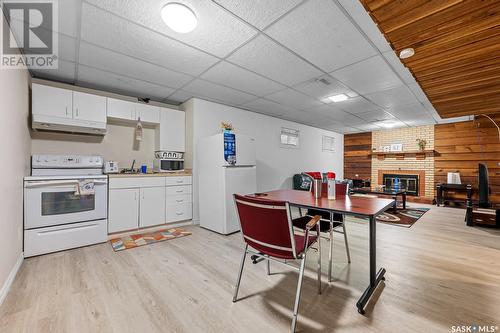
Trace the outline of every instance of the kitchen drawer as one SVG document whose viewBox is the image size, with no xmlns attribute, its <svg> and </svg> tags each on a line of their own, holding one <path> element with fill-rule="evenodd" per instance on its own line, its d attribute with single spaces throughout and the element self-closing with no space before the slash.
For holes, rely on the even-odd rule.
<svg viewBox="0 0 500 333">
<path fill-rule="evenodd" d="M 166 193 L 167 197 L 170 196 L 174 196 L 186 194 L 191 194 L 192 192 L 192 185 L 180 185 L 178 186 L 170 186 L 166 187 Z"/>
<path fill-rule="evenodd" d="M 109 178 L 109 188 L 112 189 L 130 188 L 149 187 L 161 187 L 165 186 L 165 177 L 146 177 L 132 176 L 129 178 Z"/>
<path fill-rule="evenodd" d="M 180 204 L 183 203 L 190 203 L 192 202 L 192 198 L 191 194 L 182 194 L 180 195 L 173 196 L 169 196 L 166 198 L 166 202 L 167 206 L 170 205 Z"/>
<path fill-rule="evenodd" d="M 69 249 L 93 244 L 102 243 L 107 241 L 107 219 L 94 221 L 68 224 L 58 226 L 27 230 L 24 231 L 24 256 L 28 257 Z"/>
<path fill-rule="evenodd" d="M 187 185 L 192 184 L 192 177 L 190 176 L 181 176 L 177 177 L 166 177 L 166 186 L 181 185 Z"/>
<path fill-rule="evenodd" d="M 167 223 L 180 221 L 192 219 L 192 203 L 190 202 L 185 202 L 183 203 L 167 205 Z"/>
</svg>

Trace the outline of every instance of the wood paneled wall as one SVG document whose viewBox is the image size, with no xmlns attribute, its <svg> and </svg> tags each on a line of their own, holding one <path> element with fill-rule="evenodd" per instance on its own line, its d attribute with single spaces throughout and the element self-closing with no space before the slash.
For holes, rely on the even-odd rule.
<svg viewBox="0 0 500 333">
<path fill-rule="evenodd" d="M 490 184 L 492 192 L 490 200 L 496 203 L 500 203 L 500 155 L 500 142 L 497 129 L 490 121 L 483 117 L 479 117 L 475 122 L 471 121 L 448 124 L 443 124 L 435 125 L 435 148 L 438 153 L 435 159 L 435 183 L 446 182 L 447 176 L 447 172 L 460 172 L 462 183 L 472 183 L 477 189 L 478 162 L 485 163 L 488 167 Z M 497 123 L 500 123 L 500 113 L 495 116 L 491 116 Z"/>
<path fill-rule="evenodd" d="M 371 157 L 370 155 L 372 147 L 372 132 L 365 132 L 367 133 L 346 134 L 344 137 L 344 179 L 371 179 Z"/>
</svg>

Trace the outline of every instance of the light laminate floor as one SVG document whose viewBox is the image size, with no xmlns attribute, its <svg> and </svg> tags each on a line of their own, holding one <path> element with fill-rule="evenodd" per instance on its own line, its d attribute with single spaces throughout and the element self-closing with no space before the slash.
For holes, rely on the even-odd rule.
<svg viewBox="0 0 500 333">
<path fill-rule="evenodd" d="M 115 253 L 108 243 L 29 259 L 25 260 L 9 294 L 0 310 L 0 332 L 270 332 L 288 332 L 297 278 L 297 273 L 273 263 L 271 276 L 266 276 L 264 263 L 253 265 L 247 261 L 240 291 L 241 300 L 235 304 L 231 302 L 242 246 L 241 236 L 237 234 L 225 237 L 194 226 L 188 228 L 194 235 L 139 248 Z M 355 303 L 368 283 L 367 224 L 358 220 L 347 224 L 353 264 L 347 266 L 341 234 L 335 237 L 335 283 L 324 283 L 323 295 L 317 295 L 314 274 L 316 253 L 309 256 L 309 270 L 304 282 L 298 329 L 303 332 L 451 332 L 451 325 L 500 325 L 500 230 L 465 227 L 463 220 L 464 210 L 434 207 L 409 229 L 378 223 L 378 261 L 387 269 L 386 282 L 379 289 L 365 316 L 357 314 Z M 323 264 L 325 273 L 327 266 L 327 242 L 323 242 L 324 249 Z"/>
</svg>

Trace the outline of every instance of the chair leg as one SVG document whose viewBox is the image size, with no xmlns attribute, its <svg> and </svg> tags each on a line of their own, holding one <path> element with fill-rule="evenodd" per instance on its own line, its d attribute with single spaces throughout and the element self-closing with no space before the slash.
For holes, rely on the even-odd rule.
<svg viewBox="0 0 500 333">
<path fill-rule="evenodd" d="M 322 293 L 321 280 L 321 274 L 322 276 L 321 267 L 321 237 L 319 231 L 318 233 L 318 241 L 317 239 L 318 245 L 318 265 L 317 269 L 318 279 L 318 294 L 320 294 Z"/>
<path fill-rule="evenodd" d="M 305 266 L 306 258 L 306 254 L 305 252 L 300 265 L 299 275 L 297 289 L 294 307 L 293 314 L 291 329 L 291 333 L 295 332 L 299 307 L 301 290 Z"/>
<path fill-rule="evenodd" d="M 240 271 L 239 269 L 238 277 L 236 282 L 235 291 L 233 298 L 233 302 L 236 302 L 240 285 L 242 274 L 246 257 L 247 253 L 248 245 L 246 245 L 244 250 L 240 266 Z"/>
<path fill-rule="evenodd" d="M 330 283 L 332 280 L 333 252 L 333 221 L 330 221 L 329 240 L 329 257 L 328 276 L 328 282 Z"/>
<path fill-rule="evenodd" d="M 270 269 L 270 261 L 268 258 L 267 263 L 267 275 L 270 275 L 271 274 Z"/>
<path fill-rule="evenodd" d="M 343 232 L 345 243 L 346 251 L 348 262 L 349 263 L 351 263 L 350 251 L 348 243 L 348 239 L 345 224 L 345 218 L 344 216 L 344 220 L 342 224 Z"/>
</svg>

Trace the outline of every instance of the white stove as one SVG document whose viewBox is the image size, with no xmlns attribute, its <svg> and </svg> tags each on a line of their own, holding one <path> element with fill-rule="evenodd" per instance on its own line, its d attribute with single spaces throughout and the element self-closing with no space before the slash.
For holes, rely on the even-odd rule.
<svg viewBox="0 0 500 333">
<path fill-rule="evenodd" d="M 33 155 L 31 176 L 24 178 L 24 227 L 25 239 L 24 252 L 26 257 L 78 247 L 107 241 L 107 203 L 108 181 L 107 176 L 102 174 L 103 158 L 99 156 L 71 155 Z"/>
</svg>

